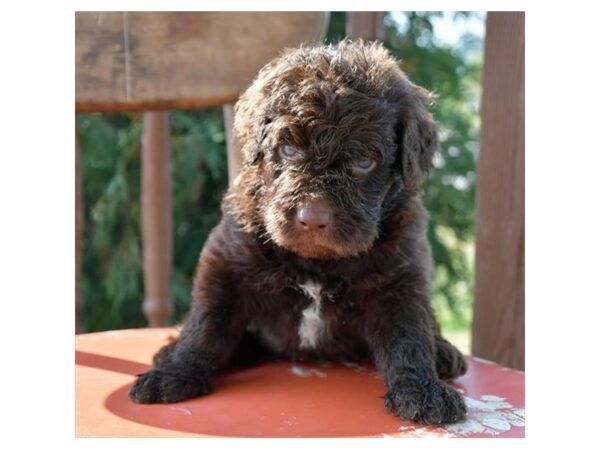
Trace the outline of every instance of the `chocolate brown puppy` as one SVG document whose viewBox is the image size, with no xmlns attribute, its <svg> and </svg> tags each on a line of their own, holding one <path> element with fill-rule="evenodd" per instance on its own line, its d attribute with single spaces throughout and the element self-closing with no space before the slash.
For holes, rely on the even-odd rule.
<svg viewBox="0 0 600 450">
<path fill-rule="evenodd" d="M 157 353 L 152 369 L 138 378 L 128 395 L 139 403 L 170 403 L 209 393 L 211 377 L 227 366 L 269 358 L 340 361 L 373 359 L 388 388 L 384 405 L 394 414 L 425 424 L 451 423 L 465 419 L 466 407 L 460 394 L 440 379 L 463 375 L 467 366 L 459 351 L 441 337 L 431 306 L 432 257 L 426 236 L 428 216 L 421 203 L 420 190 L 438 144 L 438 130 L 428 110 L 429 93 L 409 81 L 382 45 L 345 41 L 335 46 L 314 46 L 288 51 L 264 67 L 237 104 L 234 130 L 242 146 L 244 161 L 239 176 L 222 201 L 223 219 L 212 232 L 201 254 L 193 288 L 193 306 L 178 339 Z"/>
</svg>

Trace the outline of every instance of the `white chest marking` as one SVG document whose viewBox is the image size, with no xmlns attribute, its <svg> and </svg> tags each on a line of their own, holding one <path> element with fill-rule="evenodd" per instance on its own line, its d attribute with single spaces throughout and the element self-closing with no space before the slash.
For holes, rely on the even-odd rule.
<svg viewBox="0 0 600 450">
<path fill-rule="evenodd" d="M 299 347 L 302 349 L 307 348 L 315 348 L 320 334 L 323 327 L 323 321 L 320 315 L 321 301 L 321 292 L 322 286 L 310 280 L 298 286 L 306 296 L 312 299 L 311 305 L 303 310 L 300 326 L 298 331 L 300 339 L 300 343 Z"/>
</svg>

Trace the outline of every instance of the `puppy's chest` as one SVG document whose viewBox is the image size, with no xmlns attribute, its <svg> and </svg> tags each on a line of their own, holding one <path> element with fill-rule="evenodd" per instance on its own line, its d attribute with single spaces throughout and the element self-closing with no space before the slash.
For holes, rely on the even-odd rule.
<svg viewBox="0 0 600 450">
<path fill-rule="evenodd" d="M 296 283 L 293 287 L 304 301 L 299 302 L 298 306 L 299 312 L 296 323 L 299 350 L 317 349 L 321 343 L 333 337 L 339 329 L 344 328 L 353 307 L 352 299 L 346 295 L 341 283 L 330 285 L 308 278 Z"/>
<path fill-rule="evenodd" d="M 297 284 L 296 288 L 305 296 L 310 299 L 310 304 L 302 310 L 298 327 L 298 335 L 300 340 L 299 345 L 299 349 L 313 348 L 317 348 L 317 343 L 324 331 L 326 325 L 325 321 L 326 319 L 323 314 L 323 301 L 326 294 L 321 284 L 312 280 L 308 280 L 303 283 Z"/>
<path fill-rule="evenodd" d="M 320 279 L 314 276 L 297 276 L 287 278 L 284 291 L 267 293 L 262 297 L 265 302 L 259 314 L 254 317 L 252 329 L 256 330 L 265 344 L 273 350 L 294 357 L 305 352 L 331 355 L 336 353 L 340 345 L 352 346 L 353 336 L 357 334 L 355 329 L 360 301 L 355 301 L 355 295 L 349 295 L 348 283 L 339 279 Z"/>
</svg>

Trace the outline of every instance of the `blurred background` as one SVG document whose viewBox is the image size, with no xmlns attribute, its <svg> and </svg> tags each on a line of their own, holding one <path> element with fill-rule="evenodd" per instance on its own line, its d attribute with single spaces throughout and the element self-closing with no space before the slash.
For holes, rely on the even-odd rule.
<svg viewBox="0 0 600 450">
<path fill-rule="evenodd" d="M 473 304 L 475 247 L 474 242 L 475 193 L 479 144 L 481 83 L 486 13 L 467 12 L 386 12 L 384 18 L 384 44 L 401 62 L 401 67 L 412 81 L 436 93 L 439 99 L 432 111 L 441 128 L 441 149 L 434 162 L 435 166 L 424 187 L 425 204 L 431 215 L 429 234 L 436 263 L 434 304 L 445 335 L 465 352 L 470 353 Z M 80 329 L 85 332 L 148 326 L 141 307 L 144 296 L 141 225 L 141 142 L 143 127 L 143 113 L 78 113 L 77 121 L 80 144 L 83 206 L 83 239 L 79 290 L 83 300 L 79 316 Z M 212 109 L 172 111 L 169 115 L 171 143 L 171 182 L 173 218 L 173 257 L 170 284 L 170 299 L 174 309 L 168 323 L 177 324 L 189 309 L 191 283 L 198 257 L 207 236 L 220 218 L 219 204 L 228 184 L 226 137 L 223 112 L 221 107 Z M 323 42 L 334 43 L 346 37 L 346 12 L 332 12 Z"/>
</svg>

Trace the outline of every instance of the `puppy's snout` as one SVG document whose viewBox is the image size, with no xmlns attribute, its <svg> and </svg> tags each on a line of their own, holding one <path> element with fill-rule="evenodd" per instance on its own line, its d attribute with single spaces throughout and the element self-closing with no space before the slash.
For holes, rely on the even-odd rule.
<svg viewBox="0 0 600 450">
<path fill-rule="evenodd" d="M 299 229 L 303 231 L 324 231 L 330 224 L 332 220 L 332 211 L 330 206 L 323 200 L 314 200 L 312 201 L 301 204 L 297 210 L 296 217 L 296 224 Z"/>
</svg>

